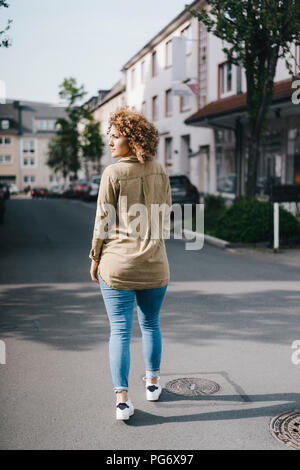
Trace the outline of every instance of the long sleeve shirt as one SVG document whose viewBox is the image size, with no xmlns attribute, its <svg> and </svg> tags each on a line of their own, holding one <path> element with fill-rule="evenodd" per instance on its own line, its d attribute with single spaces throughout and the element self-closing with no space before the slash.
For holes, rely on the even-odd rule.
<svg viewBox="0 0 300 470">
<path fill-rule="evenodd" d="M 134 157 L 123 157 L 117 162 L 106 167 L 102 175 L 99 189 L 91 250 L 88 256 L 98 262 L 98 272 L 101 278 L 109 287 L 122 290 L 145 289 L 162 287 L 169 283 L 170 276 L 169 265 L 165 245 L 165 239 L 169 238 L 170 228 L 170 214 L 172 203 L 169 178 L 161 164 L 155 160 L 146 160 L 143 165 Z"/>
</svg>

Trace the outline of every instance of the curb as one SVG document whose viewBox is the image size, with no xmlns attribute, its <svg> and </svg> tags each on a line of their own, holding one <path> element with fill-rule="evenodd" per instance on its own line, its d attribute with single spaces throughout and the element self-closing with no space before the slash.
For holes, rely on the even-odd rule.
<svg viewBox="0 0 300 470">
<path fill-rule="evenodd" d="M 204 241 L 209 244 L 223 249 L 231 246 L 230 242 L 205 234 L 204 235 Z M 190 237 L 203 238 L 203 234 L 202 234 L 186 229 L 183 230 L 184 235 L 188 235 Z"/>
<path fill-rule="evenodd" d="M 205 241 L 209 244 L 219 247 L 223 249 L 228 248 L 231 246 L 230 242 L 229 242 L 225 240 L 221 239 L 208 235 L 205 234 Z"/>
</svg>

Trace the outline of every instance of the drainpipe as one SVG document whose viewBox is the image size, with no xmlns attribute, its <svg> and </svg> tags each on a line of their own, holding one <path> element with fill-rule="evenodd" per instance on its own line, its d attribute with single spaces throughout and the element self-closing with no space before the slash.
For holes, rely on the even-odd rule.
<svg viewBox="0 0 300 470">
<path fill-rule="evenodd" d="M 197 83 L 198 87 L 197 98 L 197 108 L 199 111 L 200 107 L 200 29 L 201 25 L 199 20 L 198 22 L 198 33 L 197 52 Z"/>
</svg>

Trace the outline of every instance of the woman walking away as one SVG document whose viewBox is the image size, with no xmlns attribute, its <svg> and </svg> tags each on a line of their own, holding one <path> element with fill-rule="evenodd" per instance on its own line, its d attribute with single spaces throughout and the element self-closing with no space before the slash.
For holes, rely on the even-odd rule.
<svg viewBox="0 0 300 470">
<path fill-rule="evenodd" d="M 101 177 L 90 257 L 91 261 L 90 278 L 99 284 L 110 324 L 109 357 L 113 386 L 116 397 L 116 419 L 127 420 L 134 412 L 134 407 L 128 395 L 128 381 L 130 366 L 130 343 L 135 301 L 137 306 L 137 315 L 142 334 L 143 355 L 145 364 L 146 400 L 157 401 L 161 393 L 159 380 L 162 346 L 159 317 L 170 277 L 169 266 L 164 239 L 169 237 L 170 231 L 171 192 L 169 178 L 161 164 L 154 159 L 158 145 L 158 131 L 142 114 L 132 111 L 126 107 L 119 109 L 111 115 L 108 129 L 110 150 L 113 158 L 122 157 L 116 162 L 106 167 Z"/>
</svg>

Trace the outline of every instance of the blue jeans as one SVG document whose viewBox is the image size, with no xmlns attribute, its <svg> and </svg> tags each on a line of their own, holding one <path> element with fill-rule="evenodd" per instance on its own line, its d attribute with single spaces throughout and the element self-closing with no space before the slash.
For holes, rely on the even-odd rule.
<svg viewBox="0 0 300 470">
<path fill-rule="evenodd" d="M 146 378 L 154 378 L 159 375 L 161 358 L 162 345 L 159 321 L 159 314 L 166 293 L 167 287 L 139 290 L 119 290 L 109 287 L 97 273 L 101 291 L 106 309 L 110 324 L 110 331 L 109 350 L 110 366 L 114 391 L 119 392 L 124 390 L 128 390 L 128 380 L 130 365 L 130 343 L 133 319 L 135 297 L 136 298 L 138 319 L 142 334 L 143 355 L 146 369 Z"/>
</svg>

